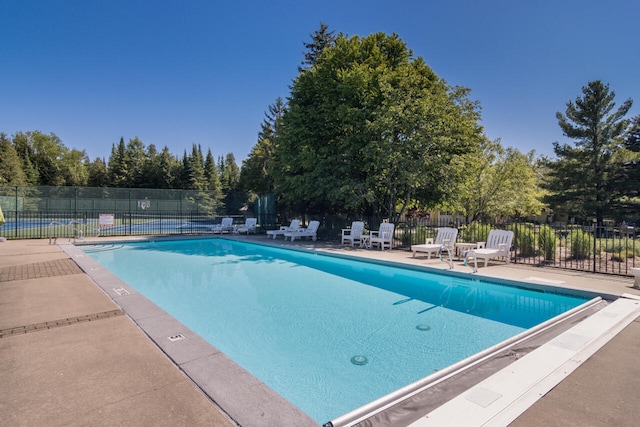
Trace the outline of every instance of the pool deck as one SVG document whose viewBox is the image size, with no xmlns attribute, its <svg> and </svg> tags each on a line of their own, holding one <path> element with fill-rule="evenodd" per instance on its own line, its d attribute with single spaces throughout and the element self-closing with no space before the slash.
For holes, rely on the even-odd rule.
<svg viewBox="0 0 640 427">
<path fill-rule="evenodd" d="M 91 275 L 84 272 L 59 245 L 50 245 L 48 240 L 15 240 L 0 242 L 0 416 L 5 425 L 74 425 L 235 426 L 274 425 L 263 403 L 269 392 L 258 386 L 239 395 L 223 396 L 198 388 L 188 374 L 187 366 L 207 359 L 197 357 L 182 366 L 171 354 L 170 344 L 161 349 L 139 326 L 140 320 L 131 315 L 127 307 L 98 287 Z M 545 380 L 534 384 L 506 409 L 489 415 L 482 413 L 496 398 L 499 386 L 515 389 L 508 379 L 492 376 L 493 383 L 483 383 L 413 423 L 414 427 L 433 425 L 448 425 L 577 426 L 634 426 L 640 424 L 640 407 L 637 396 L 640 391 L 640 320 L 632 307 L 632 314 L 600 336 L 599 343 L 588 351 L 578 352 L 544 376 Z M 487 267 L 480 267 L 478 274 L 625 296 L 626 305 L 632 305 L 640 294 L 630 277 L 611 276 L 494 262 Z M 412 258 L 410 252 L 399 250 L 386 251 L 355 249 L 317 242 L 288 242 L 267 240 L 265 236 L 238 236 L 240 240 L 255 240 L 261 243 L 311 248 L 443 269 L 448 267 L 437 259 Z M 525 355 L 510 372 L 536 370 L 544 363 Z M 230 405 L 253 414 L 252 421 L 246 421 L 221 409 Z M 454 271 L 471 271 L 457 261 Z M 554 361 L 564 357 L 555 346 Z M 229 381 L 242 372 L 226 372 Z M 604 318 L 614 318 L 616 313 L 603 313 Z M 452 412 L 462 417 L 454 420 L 449 417 Z M 577 346 L 574 340 L 564 346 Z M 101 244 L 100 239 L 86 239 Z"/>
</svg>

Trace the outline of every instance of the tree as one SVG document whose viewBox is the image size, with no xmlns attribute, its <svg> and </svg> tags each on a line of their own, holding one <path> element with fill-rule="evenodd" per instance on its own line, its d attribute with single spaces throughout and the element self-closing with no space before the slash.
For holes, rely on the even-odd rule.
<svg viewBox="0 0 640 427">
<path fill-rule="evenodd" d="M 38 185 L 38 172 L 34 165 L 35 155 L 30 139 L 31 132 L 24 133 L 22 132 L 17 132 L 13 137 L 13 144 L 22 163 L 22 168 L 24 172 L 26 179 L 28 185 Z"/>
<path fill-rule="evenodd" d="M 243 161 L 240 176 L 240 180 L 239 185 L 241 189 L 248 192 L 252 192 L 258 195 L 263 195 L 274 191 L 274 180 L 272 172 L 273 166 L 273 155 L 277 130 L 282 116 L 286 110 L 286 105 L 282 98 L 278 97 L 265 113 L 265 117 L 261 125 L 261 130 L 258 135 L 258 142 L 252 149 L 248 157 Z"/>
<path fill-rule="evenodd" d="M 168 146 L 165 146 L 159 156 L 159 166 L 156 188 L 176 188 L 179 175 L 179 170 L 181 166 L 179 160 L 169 152 Z"/>
<path fill-rule="evenodd" d="M 212 198 L 218 201 L 222 198 L 222 186 L 216 165 L 212 154 L 210 149 L 208 149 L 204 164 L 204 172 L 205 180 L 207 184 L 206 188 L 211 194 Z"/>
<path fill-rule="evenodd" d="M 106 164 L 104 160 L 100 158 L 96 158 L 94 161 L 89 164 L 88 171 L 88 185 L 92 187 L 107 187 L 109 184 L 109 175 L 108 170 Z"/>
<path fill-rule="evenodd" d="M 127 153 L 126 146 L 123 137 L 121 137 L 118 146 L 112 145 L 111 154 L 108 161 L 109 179 L 112 186 L 122 188 L 127 187 L 129 174 L 128 168 Z"/>
<path fill-rule="evenodd" d="M 0 185 L 22 186 L 27 185 L 27 178 L 23 170 L 21 161 L 15 148 L 5 133 L 0 132 Z"/>
<path fill-rule="evenodd" d="M 147 159 L 144 144 L 137 136 L 127 142 L 125 159 L 127 175 L 127 187 L 132 188 L 137 188 L 144 187 L 145 181 L 144 172 Z"/>
<path fill-rule="evenodd" d="M 533 150 L 525 155 L 515 148 L 503 148 L 500 140 L 491 141 L 484 139 L 478 149 L 470 152 L 458 158 L 459 164 L 452 167 L 465 172 L 463 178 L 451 196 L 440 206 L 442 210 L 461 213 L 465 216 L 468 223 L 480 220 L 493 220 L 497 217 L 523 217 L 539 214 L 544 206 L 541 201 L 542 191 L 539 186 L 539 176 Z"/>
<path fill-rule="evenodd" d="M 558 160 L 547 162 L 548 169 L 546 187 L 551 191 L 547 199 L 552 208 L 586 219 L 594 216 L 600 224 L 605 216 L 613 213 L 612 208 L 620 197 L 620 190 L 617 186 L 615 177 L 619 175 L 622 164 L 619 153 L 623 143 L 623 137 L 630 121 L 623 118 L 632 106 L 632 99 L 627 99 L 615 112 L 615 92 L 609 90 L 609 86 L 598 80 L 590 83 L 582 88 L 583 96 L 568 102 L 565 115 L 559 112 L 555 115 L 564 135 L 575 140 L 574 145 L 554 143 L 554 151 Z"/>
<path fill-rule="evenodd" d="M 60 173 L 63 179 L 63 185 L 70 186 L 86 186 L 89 179 L 89 172 L 87 166 L 89 160 L 84 150 L 81 151 L 74 148 L 74 149 L 63 151 L 59 163 Z"/>
<path fill-rule="evenodd" d="M 396 36 L 379 33 L 363 38 L 338 36 L 332 45 L 324 48 L 315 65 L 299 74 L 292 86 L 288 109 L 283 115 L 276 139 L 274 177 L 276 190 L 285 206 L 300 211 L 330 212 L 358 215 L 375 213 L 396 220 L 417 197 L 425 203 L 435 204 L 444 198 L 455 175 L 448 166 L 454 156 L 462 154 L 479 143 L 481 129 L 477 123 L 479 117 L 476 105 L 467 99 L 467 89 L 450 87 L 431 70 L 421 58 L 413 58 L 410 49 Z"/>
<path fill-rule="evenodd" d="M 239 188 L 240 170 L 237 165 L 234 155 L 232 153 L 228 153 L 224 159 L 219 158 L 218 166 L 220 173 L 220 178 L 222 189 L 224 205 L 228 214 L 234 214 L 244 205 L 245 201 L 242 193 Z"/>
<path fill-rule="evenodd" d="M 316 64 L 320 55 L 324 49 L 334 44 L 336 37 L 333 31 L 329 31 L 328 27 L 329 26 L 321 22 L 320 24 L 320 28 L 311 34 L 312 42 L 305 42 L 304 45 L 307 50 L 304 53 L 304 59 L 302 62 L 302 67 L 297 68 L 300 73 L 301 72 L 306 69 L 310 68 Z"/>
<path fill-rule="evenodd" d="M 640 220 L 640 189 L 638 184 L 640 181 L 640 116 L 635 116 L 631 121 L 631 125 L 620 150 L 616 154 L 616 161 L 621 165 L 612 179 L 612 185 L 618 192 L 612 203 L 613 216 L 616 220 L 620 221 L 624 220 L 638 223 Z"/>
</svg>

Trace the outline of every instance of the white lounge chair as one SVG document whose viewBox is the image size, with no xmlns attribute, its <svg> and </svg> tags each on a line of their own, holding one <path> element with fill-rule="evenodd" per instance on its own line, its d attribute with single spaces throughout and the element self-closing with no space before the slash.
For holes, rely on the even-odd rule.
<svg viewBox="0 0 640 427">
<path fill-rule="evenodd" d="M 233 223 L 233 219 L 229 217 L 223 217 L 220 224 L 217 224 L 212 227 L 212 233 L 217 234 L 215 233 L 219 233 L 221 234 L 227 232 L 231 232 L 234 230 Z"/>
<path fill-rule="evenodd" d="M 342 237 L 341 244 L 344 245 L 346 241 L 350 241 L 352 248 L 356 241 L 362 246 L 362 236 L 364 232 L 364 222 L 360 221 L 355 221 L 351 223 L 351 228 L 347 229 L 342 229 Z"/>
<path fill-rule="evenodd" d="M 300 228 L 295 231 L 289 231 L 284 233 L 284 239 L 290 238 L 292 242 L 297 238 L 311 237 L 313 241 L 317 241 L 317 232 L 319 225 L 319 221 L 314 220 L 309 223 L 308 227 L 304 228 Z"/>
<path fill-rule="evenodd" d="M 275 240 L 278 235 L 280 235 L 284 236 L 285 233 L 290 231 L 294 231 L 298 229 L 300 224 L 300 220 L 296 219 L 295 219 L 293 220 L 292 220 L 289 226 L 282 226 L 277 230 L 269 230 L 265 233 L 267 233 L 267 238 L 271 237 Z"/>
<path fill-rule="evenodd" d="M 235 234 L 244 233 L 248 234 L 247 235 L 251 232 L 256 232 L 257 224 L 257 218 L 247 218 L 244 224 L 237 227 L 234 231 Z"/>
<path fill-rule="evenodd" d="M 372 231 L 370 234 L 369 244 L 373 247 L 378 245 L 382 251 L 385 247 L 392 248 L 392 243 L 395 225 L 392 223 L 381 223 L 379 231 Z"/>
<path fill-rule="evenodd" d="M 447 249 L 453 254 L 454 248 L 458 233 L 458 228 L 451 228 L 445 227 L 443 228 L 439 228 L 434 242 L 433 238 L 427 238 L 424 244 L 414 245 L 410 246 L 413 253 L 413 257 L 415 257 L 417 252 L 422 252 L 427 253 L 427 259 L 430 259 L 432 253 L 438 253 L 440 250 Z"/>
<path fill-rule="evenodd" d="M 485 247 L 483 248 L 467 251 L 464 257 L 467 263 L 469 258 L 475 258 L 476 260 L 479 258 L 484 259 L 484 266 L 486 267 L 489 259 L 498 258 L 505 258 L 507 265 L 510 261 L 511 246 L 513 238 L 513 232 L 505 230 L 490 230 Z"/>
</svg>

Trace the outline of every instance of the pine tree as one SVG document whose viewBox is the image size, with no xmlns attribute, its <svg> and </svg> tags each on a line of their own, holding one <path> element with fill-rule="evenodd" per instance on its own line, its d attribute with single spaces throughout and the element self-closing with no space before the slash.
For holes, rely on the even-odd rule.
<svg viewBox="0 0 640 427">
<path fill-rule="evenodd" d="M 623 143 L 623 136 L 630 121 L 623 119 L 633 104 L 630 98 L 614 111 L 615 92 L 609 90 L 609 86 L 599 81 L 594 81 L 582 88 L 583 96 L 567 103 L 566 115 L 559 112 L 555 115 L 565 136 L 575 140 L 574 145 L 554 143 L 554 152 L 559 160 L 548 163 L 547 188 L 552 191 L 547 200 L 552 207 L 585 219 L 596 218 L 600 224 L 605 216 L 613 214 L 612 209 L 621 193 L 615 177 L 619 175 L 621 166 L 618 155 Z"/>
<path fill-rule="evenodd" d="M 247 158 L 243 162 L 240 175 L 240 188 L 245 191 L 249 192 L 253 192 L 258 195 L 263 195 L 274 191 L 274 179 L 272 174 L 273 160 L 273 154 L 276 141 L 277 130 L 280 119 L 286 110 L 286 105 L 282 99 L 278 97 L 274 104 L 270 105 L 261 126 L 261 130 L 258 135 L 258 141 Z"/>
<path fill-rule="evenodd" d="M 301 72 L 314 66 L 317 62 L 319 56 L 326 47 L 330 46 L 335 42 L 336 38 L 333 31 L 329 31 L 327 25 L 322 22 L 320 24 L 320 28 L 311 35 L 312 42 L 304 42 L 304 46 L 307 50 L 304 54 L 304 59 L 302 62 L 302 67 L 298 67 L 298 71 Z"/>
<path fill-rule="evenodd" d="M 115 187 L 124 188 L 128 186 L 128 176 L 129 176 L 126 146 L 123 137 L 121 137 L 118 146 L 112 145 L 111 155 L 109 156 L 108 166 L 110 185 Z"/>
</svg>

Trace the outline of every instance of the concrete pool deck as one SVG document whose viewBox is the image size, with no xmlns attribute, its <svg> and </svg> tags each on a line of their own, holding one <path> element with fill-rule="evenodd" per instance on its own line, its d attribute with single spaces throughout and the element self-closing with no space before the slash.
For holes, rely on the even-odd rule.
<svg viewBox="0 0 640 427">
<path fill-rule="evenodd" d="M 166 356 L 167 349 L 160 349 L 132 320 L 128 311 L 103 292 L 88 275 L 81 270 L 58 245 L 49 245 L 49 240 L 18 240 L 0 243 L 0 394 L 0 418 L 9 425 L 161 425 L 184 426 L 199 425 L 230 426 L 269 425 L 268 418 L 249 424 L 227 414 Z M 522 427 L 545 425 L 576 426 L 638 425 L 640 406 L 636 396 L 640 390 L 640 321 L 635 317 L 618 333 L 580 364 L 572 367 L 569 375 L 526 407 L 520 415 L 504 424 Z M 513 265 L 506 266 L 496 262 L 486 268 L 480 267 L 480 274 L 576 288 L 616 295 L 628 294 L 640 296 L 640 291 L 633 288 L 633 278 Z M 447 268 L 436 259 L 412 258 L 409 251 L 384 251 L 343 248 L 322 243 L 267 241 L 265 236 L 252 237 L 261 243 L 318 248 L 397 262 Z M 263 389 L 257 388 L 243 396 L 232 397 L 236 406 L 254 409 L 260 405 Z M 464 425 L 501 425 L 498 418 L 475 424 L 470 417 Z M 428 416 L 416 422 L 415 426 L 430 425 Z M 456 262 L 456 270 L 467 268 Z"/>
</svg>

